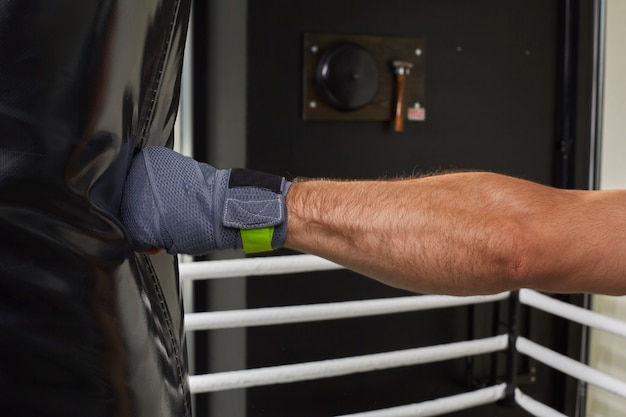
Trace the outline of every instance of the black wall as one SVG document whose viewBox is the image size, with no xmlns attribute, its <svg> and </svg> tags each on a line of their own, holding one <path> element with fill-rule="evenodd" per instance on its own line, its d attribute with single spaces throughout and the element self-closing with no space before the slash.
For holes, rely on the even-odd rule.
<svg viewBox="0 0 626 417">
<path fill-rule="evenodd" d="M 551 185 L 584 188 L 592 187 L 593 173 L 589 163 L 593 156 L 594 139 L 590 125 L 591 82 L 589 77 L 593 43 L 593 1 L 535 0 L 518 1 L 486 0 L 360 0 L 256 0 L 247 2 L 247 28 L 246 165 L 251 168 L 292 176 L 355 178 L 395 177 L 444 170 L 491 170 Z M 406 122 L 404 133 L 394 133 L 390 121 L 306 121 L 302 119 L 303 36 L 305 32 L 420 37 L 426 40 L 426 73 L 425 122 Z M 497 309 L 507 311 L 503 305 L 451 309 L 382 317 L 247 329 L 247 368 L 325 359 L 451 342 L 469 337 L 472 322 L 476 338 L 506 331 L 506 316 L 497 316 Z M 315 416 L 343 414 L 412 403 L 454 394 L 504 378 L 503 357 L 479 358 L 472 367 L 476 380 L 468 384 L 467 361 L 462 360 L 275 387 L 248 389 L 246 401 L 248 416 Z M 398 296 L 407 295 L 347 271 L 248 279 L 247 286 L 247 308 Z M 521 360 L 519 372 L 525 374 L 536 369 L 536 382 L 523 386 L 525 392 L 556 407 L 571 412 L 576 386 L 561 375 L 532 361 Z M 579 354 L 579 331 L 551 317 L 522 310 L 522 330 L 527 336 L 574 356 Z M 518 410 L 494 406 L 453 414 L 459 416 L 526 415 Z"/>
<path fill-rule="evenodd" d="M 248 124 L 248 162 L 250 166 L 294 175 L 354 177 L 392 176 L 436 169 L 486 169 L 504 172 L 549 184 L 553 182 L 553 160 L 556 124 L 556 97 L 559 45 L 559 6 L 557 1 L 360 1 L 357 8 L 353 1 L 249 1 Z M 308 122 L 301 119 L 302 37 L 306 31 L 337 33 L 410 36 L 423 37 L 426 41 L 426 122 L 407 123 L 405 133 L 393 134 L 389 124 L 378 122 Z"/>
</svg>

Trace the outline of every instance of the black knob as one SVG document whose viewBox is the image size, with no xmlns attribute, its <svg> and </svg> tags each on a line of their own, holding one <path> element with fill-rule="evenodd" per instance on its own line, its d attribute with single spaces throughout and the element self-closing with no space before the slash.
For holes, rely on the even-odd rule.
<svg viewBox="0 0 626 417">
<path fill-rule="evenodd" d="M 379 83 L 379 74 L 377 62 L 371 53 L 366 49 L 358 45 L 350 43 L 345 43 L 333 47 L 323 54 L 317 68 L 317 82 L 324 99 L 337 108 L 348 111 L 360 108 L 368 104 L 375 97 Z"/>
</svg>

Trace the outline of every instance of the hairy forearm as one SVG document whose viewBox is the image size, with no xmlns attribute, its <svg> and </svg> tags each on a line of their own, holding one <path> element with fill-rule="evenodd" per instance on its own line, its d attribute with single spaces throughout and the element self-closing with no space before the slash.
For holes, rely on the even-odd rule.
<svg viewBox="0 0 626 417">
<path fill-rule="evenodd" d="M 205 254 L 217 249 L 242 248 L 251 252 L 284 246 L 324 257 L 393 286 L 424 293 L 473 294 L 491 293 L 524 287 L 556 292 L 587 292 L 626 295 L 626 191 L 583 191 L 559 190 L 534 183 L 491 173 L 461 173 L 392 181 L 297 181 L 290 187 L 285 178 L 243 170 L 219 170 L 161 147 L 147 147 L 135 156 L 125 184 L 120 213 L 134 249 L 144 252 L 163 247 L 171 253 Z M 240 230 L 254 230 L 258 233 L 247 233 L 245 240 Z M 284 222 L 285 204 L 289 222 Z"/>
<path fill-rule="evenodd" d="M 408 180 L 390 181 L 316 181 L 296 182 L 287 196 L 289 215 L 289 231 L 285 246 L 327 258 L 393 286 L 423 293 L 481 294 L 526 287 L 558 292 L 575 292 L 582 291 L 620 293 L 620 277 L 626 279 L 619 263 L 602 264 L 607 257 L 606 239 L 624 238 L 626 231 L 623 221 L 608 228 L 598 224 L 589 225 L 589 220 L 595 218 L 598 209 L 607 210 L 607 202 L 617 210 L 624 202 L 624 195 L 557 190 L 529 182 L 490 173 L 460 173 Z M 598 280 L 604 283 L 602 288 L 598 288 Z"/>
</svg>

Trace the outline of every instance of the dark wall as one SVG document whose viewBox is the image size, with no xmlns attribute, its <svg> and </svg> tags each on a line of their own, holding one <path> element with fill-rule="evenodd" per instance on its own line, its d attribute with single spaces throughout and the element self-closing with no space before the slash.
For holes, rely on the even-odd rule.
<svg viewBox="0 0 626 417">
<path fill-rule="evenodd" d="M 362 0 L 358 2 L 343 0 L 255 0 L 247 3 L 247 32 L 246 166 L 290 176 L 357 178 L 393 177 L 450 169 L 472 169 L 496 171 L 550 185 L 588 188 L 591 135 L 587 121 L 589 94 L 577 101 L 588 67 L 577 73 L 581 62 L 590 62 L 590 15 L 579 13 L 593 1 L 540 0 L 522 1 L 482 0 L 469 2 L 464 0 Z M 306 121 L 302 118 L 304 38 L 306 32 L 413 37 L 425 39 L 425 122 L 406 122 L 404 133 L 394 133 L 390 121 Z M 503 305 L 460 308 L 382 317 L 247 329 L 247 368 L 332 358 L 451 342 L 468 338 L 473 323 L 476 338 L 505 331 L 506 316 L 496 314 L 507 309 Z M 477 381 L 470 382 L 465 359 L 441 363 L 282 386 L 249 389 L 246 400 L 248 416 L 314 416 L 342 414 L 406 404 L 450 395 L 504 378 L 503 355 L 476 359 L 472 368 Z M 407 295 L 347 271 L 249 279 L 247 289 L 247 308 Z M 522 311 L 522 330 L 527 336 L 575 356 L 578 352 L 577 333 L 553 318 Z M 520 374 L 536 369 L 536 382 L 523 386 L 526 393 L 560 408 L 575 395 L 573 385 L 546 367 L 528 360 L 520 361 Z M 453 414 L 461 416 L 524 415 L 521 411 L 493 406 Z M 577 39 L 566 41 L 566 30 L 575 32 Z M 565 347 L 557 339 L 574 341 Z M 566 83 L 565 73 L 575 78 Z M 581 126 L 571 123 L 575 115 Z"/>
<path fill-rule="evenodd" d="M 557 1 L 413 1 L 359 2 L 359 8 L 352 1 L 257 1 L 249 3 L 248 162 L 250 166 L 288 174 L 311 176 L 366 177 L 403 175 L 436 169 L 486 169 L 504 172 L 549 184 L 553 183 L 553 159 L 556 123 L 555 112 L 559 45 L 559 7 Z M 410 36 L 423 37 L 426 42 L 426 122 L 407 123 L 404 134 L 392 133 L 390 124 L 381 122 L 313 122 L 301 120 L 303 33 L 310 32 Z"/>
</svg>

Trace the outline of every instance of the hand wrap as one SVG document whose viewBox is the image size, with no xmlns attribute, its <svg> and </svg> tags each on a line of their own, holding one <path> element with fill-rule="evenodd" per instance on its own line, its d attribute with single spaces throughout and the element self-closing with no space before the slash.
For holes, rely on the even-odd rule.
<svg viewBox="0 0 626 417">
<path fill-rule="evenodd" d="M 148 147 L 141 150 L 134 158 L 125 184 L 121 207 L 121 218 L 127 229 L 134 249 L 142 252 L 152 248 L 164 248 L 170 253 L 181 253 L 193 255 L 202 255 L 218 249 L 243 248 L 249 253 L 275 249 L 283 246 L 287 231 L 287 212 L 284 198 L 291 184 L 282 177 L 267 174 L 245 169 L 219 170 L 207 164 L 201 163 L 163 147 Z"/>
</svg>

